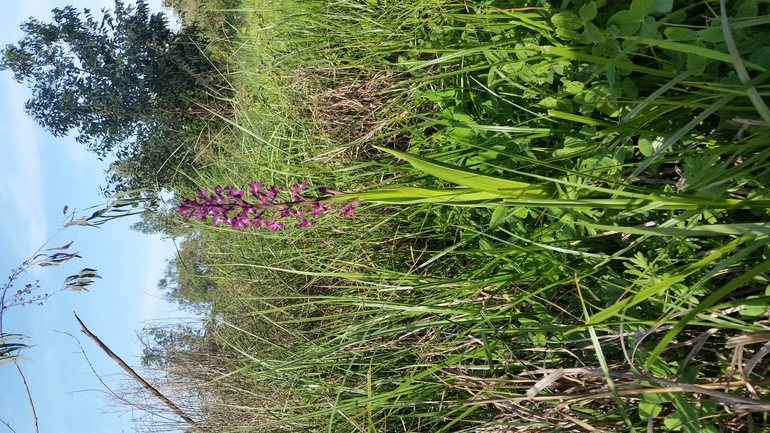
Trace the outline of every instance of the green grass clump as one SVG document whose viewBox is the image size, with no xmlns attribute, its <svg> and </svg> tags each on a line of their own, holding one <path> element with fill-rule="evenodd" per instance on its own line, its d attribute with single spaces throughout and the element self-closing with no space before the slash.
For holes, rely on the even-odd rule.
<svg viewBox="0 0 770 433">
<path fill-rule="evenodd" d="M 244 0 L 238 9 L 246 22 L 232 56 L 236 114 L 222 138 L 228 151 L 207 157 L 205 168 L 193 176 L 204 187 L 262 182 L 288 184 L 302 180 L 358 195 L 364 203 L 356 221 L 326 216 L 310 229 L 272 233 L 196 225 L 207 246 L 209 276 L 217 283 L 210 332 L 218 349 L 207 355 L 217 367 L 194 373 L 213 384 L 208 405 L 210 426 L 225 431 L 431 432 L 584 431 L 761 431 L 767 428 L 764 349 L 770 263 L 768 108 L 768 4 L 751 1 L 536 1 L 408 2 L 404 1 L 262 2 Z"/>
</svg>

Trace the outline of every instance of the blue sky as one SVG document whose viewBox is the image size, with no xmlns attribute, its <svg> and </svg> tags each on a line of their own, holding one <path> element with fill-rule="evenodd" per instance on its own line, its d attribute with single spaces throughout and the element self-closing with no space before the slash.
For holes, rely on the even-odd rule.
<svg viewBox="0 0 770 433">
<path fill-rule="evenodd" d="M 36 405 L 41 432 L 133 432 L 130 413 L 119 413 L 110 407 L 101 392 L 102 388 L 73 340 L 65 332 L 77 336 L 98 373 L 115 384 L 114 375 L 123 371 L 81 333 L 72 313 L 76 311 L 87 326 L 129 364 L 138 367 L 141 350 L 136 334 L 146 323 L 158 320 L 172 320 L 188 316 L 162 300 L 156 284 L 175 246 L 170 242 L 131 231 L 128 227 L 136 219 L 109 222 L 101 228 L 71 227 L 61 232 L 48 246 L 55 247 L 75 240 L 70 250 L 83 256 L 60 267 L 36 268 L 19 281 L 19 285 L 39 279 L 44 292 L 59 289 L 65 277 L 85 267 L 95 268 L 103 278 L 95 283 L 87 293 L 62 292 L 42 306 L 26 306 L 8 310 L 4 322 L 4 332 L 25 334 L 35 346 L 22 353 L 29 359 L 20 361 Z M 106 203 L 98 188 L 104 181 L 107 163 L 99 161 L 70 138 L 54 138 L 23 113 L 23 103 L 29 96 L 28 90 L 11 79 L 11 73 L 0 72 L 0 144 L 3 155 L 0 160 L 0 200 L 5 208 L 0 217 L 0 271 L 0 278 L 27 258 L 64 223 L 62 207 L 81 209 Z M 0 44 L 14 43 L 22 37 L 18 25 L 31 16 L 49 22 L 51 9 L 71 4 L 79 8 L 87 7 L 95 11 L 113 6 L 112 0 L 31 0 L 4 2 L 0 23 Z M 12 364 L 0 365 L 0 418 L 10 424 L 17 433 L 33 432 L 34 428 L 22 384 Z M 154 10 L 160 10 L 160 0 L 149 0 Z M 0 432 L 10 431 L 0 424 Z"/>
</svg>

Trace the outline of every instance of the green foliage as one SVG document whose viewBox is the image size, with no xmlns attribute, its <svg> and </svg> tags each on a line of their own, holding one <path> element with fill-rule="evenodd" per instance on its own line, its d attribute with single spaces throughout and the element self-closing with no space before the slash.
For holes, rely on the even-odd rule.
<svg viewBox="0 0 770 433">
<path fill-rule="evenodd" d="M 101 20 L 95 19 L 87 9 L 81 13 L 71 6 L 53 10 L 53 23 L 45 23 L 33 18 L 20 26 L 25 35 L 16 45 L 5 46 L 1 68 L 13 71 L 15 81 L 30 84 L 34 96 L 25 104 L 28 114 L 57 137 L 74 130 L 78 131 L 78 140 L 103 157 L 136 134 L 156 116 L 186 109 L 185 93 L 195 88 L 194 74 L 204 61 L 193 64 L 183 56 L 178 56 L 179 46 L 174 33 L 160 14 L 151 15 L 148 6 L 140 0 L 134 8 L 117 0 L 114 13 L 105 13 Z"/>
<path fill-rule="evenodd" d="M 146 2 L 141 0 L 132 5 L 116 0 L 114 10 L 96 19 L 89 10 L 79 11 L 73 6 L 53 10 L 53 21 L 48 23 L 32 18 L 21 25 L 24 36 L 20 41 L 3 49 L 0 68 L 12 71 L 16 81 L 27 84 L 32 90 L 32 97 L 25 105 L 26 112 L 55 136 L 63 136 L 75 131 L 77 140 L 101 158 L 114 155 L 118 161 L 134 163 L 134 168 L 141 168 L 113 179 L 111 193 L 141 187 L 157 187 L 170 184 L 167 176 L 180 166 L 190 165 L 192 158 L 184 143 L 193 140 L 214 113 L 228 111 L 209 99 L 212 94 L 222 94 L 223 80 L 203 51 L 207 40 L 194 28 L 190 27 L 177 31 L 171 29 L 162 13 L 152 14 Z M 211 106 L 209 111 L 200 106 Z"/>
<path fill-rule="evenodd" d="M 177 303 L 181 306 L 199 312 L 208 310 L 215 299 L 213 294 L 217 287 L 217 283 L 210 277 L 211 271 L 205 255 L 206 245 L 200 238 L 190 237 L 180 243 L 175 257 L 167 262 L 165 274 L 159 283 L 159 288 L 166 292 L 166 297 L 171 301 Z"/>
<path fill-rule="evenodd" d="M 270 234 L 199 225 L 206 276 L 214 280 L 212 322 L 206 331 L 219 345 L 206 359 L 228 361 L 197 375 L 222 385 L 208 391 L 212 399 L 242 405 L 210 411 L 210 425 L 223 429 L 356 432 L 555 430 L 591 427 L 605 431 L 738 431 L 749 424 L 766 429 L 766 419 L 733 409 L 760 405 L 768 391 L 758 364 L 734 360 L 762 359 L 763 325 L 768 316 L 767 274 L 770 269 L 767 188 L 769 134 L 757 97 L 764 98 L 769 76 L 763 55 L 768 34 L 767 3 L 728 1 L 727 42 L 719 2 L 638 0 L 613 2 L 580 0 L 553 4 L 543 1 L 481 2 L 271 2 L 245 5 L 251 22 L 238 44 L 237 115 L 225 139 L 229 151 L 211 155 L 197 175 L 200 187 L 261 182 L 283 184 L 306 180 L 359 196 L 365 202 L 354 221 L 322 219 L 311 228 Z M 237 425 L 227 421 L 244 412 L 252 418 Z M 736 50 L 746 70 L 747 80 L 733 56 Z"/>
</svg>

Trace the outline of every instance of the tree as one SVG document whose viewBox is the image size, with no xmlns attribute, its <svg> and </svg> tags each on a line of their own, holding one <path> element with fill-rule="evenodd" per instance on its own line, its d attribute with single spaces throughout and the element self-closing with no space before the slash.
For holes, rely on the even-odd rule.
<svg viewBox="0 0 770 433">
<path fill-rule="evenodd" d="M 163 130 L 184 131 L 186 122 L 190 122 L 200 111 L 192 108 L 195 100 L 203 97 L 203 89 L 215 80 L 215 69 L 200 49 L 201 39 L 193 30 L 172 31 L 162 13 L 151 14 L 145 0 L 137 0 L 135 6 L 125 5 L 122 0 L 116 0 L 113 13 L 102 9 L 103 17 L 98 21 L 87 8 L 80 12 L 72 6 L 53 10 L 53 23 L 45 23 L 33 18 L 20 25 L 25 36 L 14 45 L 8 45 L 1 51 L 0 70 L 11 69 L 17 82 L 29 84 L 34 96 L 25 104 L 26 112 L 42 126 L 56 136 L 64 136 L 76 130 L 76 139 L 103 158 L 114 151 L 119 160 L 134 155 L 133 147 L 137 137 L 152 136 L 152 131 Z"/>
<path fill-rule="evenodd" d="M 180 216 L 173 207 L 165 206 L 158 206 L 157 208 L 147 210 L 141 214 L 141 221 L 132 224 L 130 228 L 138 232 L 150 235 L 155 234 L 159 234 L 164 238 L 169 238 L 174 239 L 186 237 L 191 239 L 197 236 L 195 229 L 186 219 Z"/>
<path fill-rule="evenodd" d="M 191 236 L 186 240 L 180 243 L 178 251 L 175 257 L 168 261 L 164 276 L 159 282 L 159 288 L 166 292 L 165 296 L 170 301 L 175 302 L 182 307 L 200 313 L 208 312 L 214 303 L 217 286 L 216 280 L 212 277 L 211 267 L 205 255 L 206 245 L 199 237 Z"/>
</svg>

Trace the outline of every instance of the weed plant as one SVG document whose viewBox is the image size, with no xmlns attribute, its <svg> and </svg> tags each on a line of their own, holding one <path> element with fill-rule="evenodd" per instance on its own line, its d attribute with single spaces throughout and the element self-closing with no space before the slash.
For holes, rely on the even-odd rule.
<svg viewBox="0 0 770 433">
<path fill-rule="evenodd" d="M 768 428 L 766 362 L 770 225 L 767 217 L 770 168 L 768 89 L 770 4 L 754 0 L 482 1 L 244 1 L 239 9 L 246 21 L 233 55 L 237 113 L 226 137 L 229 152 L 210 156 L 195 177 L 201 186 L 307 182 L 361 195 L 364 202 L 355 221 L 322 217 L 310 228 L 272 232 L 200 225 L 217 290 L 209 332 L 219 348 L 209 354 L 215 368 L 190 373 L 210 383 L 209 423 L 216 431 L 398 432 L 627 431 L 763 431 Z"/>
</svg>

